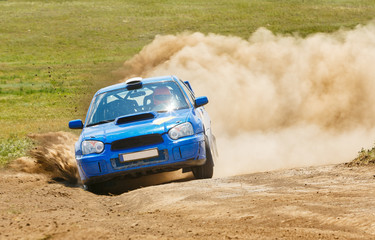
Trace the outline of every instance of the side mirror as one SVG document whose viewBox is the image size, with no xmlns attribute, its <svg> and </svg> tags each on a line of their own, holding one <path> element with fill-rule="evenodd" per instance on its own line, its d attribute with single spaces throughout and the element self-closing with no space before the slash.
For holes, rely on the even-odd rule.
<svg viewBox="0 0 375 240">
<path fill-rule="evenodd" d="M 79 119 L 75 120 L 73 120 L 69 122 L 69 128 L 72 129 L 83 129 L 83 122 Z"/>
<path fill-rule="evenodd" d="M 201 96 L 203 97 L 197 97 L 195 101 L 195 107 L 199 107 L 204 105 L 208 103 L 208 98 L 205 96 Z"/>
</svg>

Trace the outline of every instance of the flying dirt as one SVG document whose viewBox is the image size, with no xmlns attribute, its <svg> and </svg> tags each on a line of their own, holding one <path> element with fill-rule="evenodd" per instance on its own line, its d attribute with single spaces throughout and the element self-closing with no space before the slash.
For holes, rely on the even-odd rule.
<svg viewBox="0 0 375 240">
<path fill-rule="evenodd" d="M 56 133 L 36 134 L 32 134 L 28 136 L 38 144 L 35 148 L 29 151 L 29 157 L 22 157 L 10 163 L 10 168 L 19 171 L 30 173 L 41 173 L 46 175 L 53 179 L 59 179 L 67 181 L 73 184 L 77 183 L 78 179 L 79 179 L 77 165 L 74 156 L 74 144 L 78 139 L 78 137 L 70 133 L 62 132 L 54 132 Z"/>
</svg>

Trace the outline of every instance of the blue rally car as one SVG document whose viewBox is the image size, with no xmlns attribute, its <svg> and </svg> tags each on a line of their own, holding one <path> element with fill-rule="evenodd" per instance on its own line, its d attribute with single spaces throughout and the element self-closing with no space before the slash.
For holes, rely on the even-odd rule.
<svg viewBox="0 0 375 240">
<path fill-rule="evenodd" d="M 69 127 L 73 129 L 83 129 L 79 139 L 75 146 L 75 154 L 82 183 L 89 189 L 96 184 L 120 176 L 138 176 L 161 172 L 178 170 L 182 168 L 184 172 L 192 171 L 196 179 L 212 178 L 214 162 L 212 157 L 217 155 L 215 138 L 211 131 L 210 118 L 203 106 L 208 103 L 207 97 L 196 97 L 188 81 L 184 82 L 174 76 L 164 76 L 152 78 L 132 78 L 123 83 L 114 85 L 101 89 L 95 94 L 91 103 L 84 123 L 80 120 L 69 121 Z"/>
</svg>

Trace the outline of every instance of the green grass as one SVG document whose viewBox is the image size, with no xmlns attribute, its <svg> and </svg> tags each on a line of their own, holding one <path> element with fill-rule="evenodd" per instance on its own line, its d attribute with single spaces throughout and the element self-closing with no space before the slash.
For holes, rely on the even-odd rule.
<svg viewBox="0 0 375 240">
<path fill-rule="evenodd" d="M 26 138 L 9 137 L 9 138 L 4 140 L 0 142 L 0 167 L 4 166 L 7 163 L 11 160 L 18 157 L 25 156 L 27 149 L 31 148 L 33 144 L 31 140 Z"/>
<path fill-rule="evenodd" d="M 187 31 L 239 36 L 246 39 L 259 27 L 266 27 L 276 33 L 297 33 L 303 36 L 316 32 L 332 32 L 342 27 L 351 28 L 358 24 L 365 24 L 375 16 L 375 0 L 252 0 L 238 0 L 234 1 L 220 0 L 208 0 L 204 1 L 192 0 L 137 0 L 129 1 L 101 0 L 54 1 L 42 0 L 38 1 L 0 0 L 0 146 L 5 149 L 13 139 L 24 140 L 27 133 L 63 130 L 68 132 L 67 123 L 70 119 L 84 118 L 88 100 L 99 87 L 110 84 L 117 80 L 111 71 L 117 69 L 125 61 L 138 52 L 158 34 L 174 34 Z M 19 152 L 10 149 L 0 151 L 16 156 Z"/>
<path fill-rule="evenodd" d="M 366 149 L 368 150 L 362 148 L 361 151 L 358 152 L 358 156 L 352 161 L 346 164 L 346 165 L 351 167 L 354 166 L 360 166 L 375 165 L 375 146 L 370 149 Z"/>
</svg>

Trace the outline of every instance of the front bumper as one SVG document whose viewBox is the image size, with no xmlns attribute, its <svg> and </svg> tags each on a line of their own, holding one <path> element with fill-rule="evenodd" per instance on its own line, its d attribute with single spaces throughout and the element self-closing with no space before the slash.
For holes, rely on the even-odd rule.
<svg viewBox="0 0 375 240">
<path fill-rule="evenodd" d="M 106 181 L 118 176 L 141 173 L 145 175 L 159 172 L 176 170 L 182 168 L 202 165 L 206 162 L 205 142 L 203 133 L 191 136 L 172 141 L 167 134 L 163 134 L 163 143 L 116 151 L 111 151 L 111 144 L 105 144 L 105 150 L 100 154 L 91 154 L 83 156 L 76 156 L 79 173 L 83 184 L 89 184 Z M 157 148 L 159 153 L 158 157 L 144 159 L 127 162 L 121 162 L 119 158 L 120 154 L 136 152 L 153 148 Z"/>
</svg>

